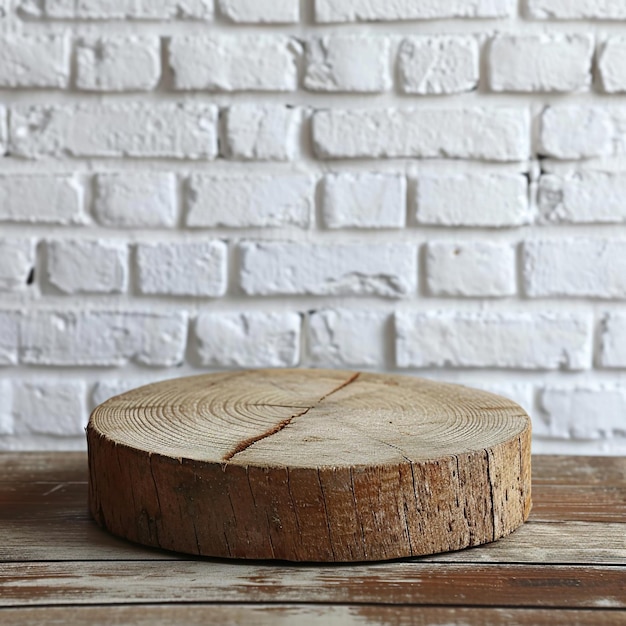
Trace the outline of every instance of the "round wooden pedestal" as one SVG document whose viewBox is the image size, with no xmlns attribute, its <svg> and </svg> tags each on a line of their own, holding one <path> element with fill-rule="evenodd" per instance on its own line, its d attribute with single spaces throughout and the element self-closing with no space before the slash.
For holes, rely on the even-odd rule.
<svg viewBox="0 0 626 626">
<path fill-rule="evenodd" d="M 89 504 L 94 519 L 112 533 L 143 544 L 200 555 L 254 559 L 284 559 L 298 561 L 359 561 L 389 559 L 448 551 L 493 541 L 513 531 L 526 520 L 531 506 L 530 419 L 516 403 L 487 392 L 410 377 L 325 370 L 261 370 L 207 375 L 155 383 L 112 398 L 94 410 L 87 430 L 90 472 Z"/>
</svg>

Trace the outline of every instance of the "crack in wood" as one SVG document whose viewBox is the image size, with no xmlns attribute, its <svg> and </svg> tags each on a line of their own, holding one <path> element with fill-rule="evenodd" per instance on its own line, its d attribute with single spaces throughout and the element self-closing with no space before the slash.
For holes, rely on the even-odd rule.
<svg viewBox="0 0 626 626">
<path fill-rule="evenodd" d="M 486 459 L 487 463 L 486 466 L 487 478 L 490 492 L 491 512 L 493 530 L 492 537 L 492 542 L 496 537 L 496 513 L 494 497 L 494 486 L 492 480 L 491 474 L 490 459 L 490 454 L 488 449 L 485 449 Z"/>
<path fill-rule="evenodd" d="M 258 435 L 256 435 L 242 441 L 223 457 L 222 461 L 228 462 L 236 455 L 244 451 L 254 444 L 261 440 L 265 439 L 279 432 L 288 426 L 295 419 L 304 415 L 317 406 L 330 396 L 344 388 L 356 380 L 359 376 L 361 372 L 357 372 L 341 384 L 320 398 L 314 405 L 309 407 L 298 413 L 294 414 L 283 420 L 268 430 Z"/>
</svg>

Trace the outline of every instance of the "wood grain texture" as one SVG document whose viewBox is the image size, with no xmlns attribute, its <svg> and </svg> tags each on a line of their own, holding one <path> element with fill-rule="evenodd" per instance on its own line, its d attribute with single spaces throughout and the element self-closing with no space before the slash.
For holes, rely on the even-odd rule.
<svg viewBox="0 0 626 626">
<path fill-rule="evenodd" d="M 257 370 L 225 374 L 214 374 L 157 383 L 115 397 L 94 410 L 88 428 L 90 467 L 90 509 L 96 521 L 113 533 L 142 544 L 199 555 L 253 559 L 338 562 L 380 560 L 442 552 L 483 544 L 508 535 L 525 521 L 530 511 L 530 419 L 516 403 L 486 392 L 409 377 L 328 370 Z"/>
<path fill-rule="evenodd" d="M 117 563 L 98 562 L 0 563 L 0 576 L 3 581 L 1 603 L 5 606 L 17 606 L 53 604 L 116 604 L 202 602 L 247 602 L 370 603 L 450 606 L 474 606 L 614 608 L 626 609 L 626 566 L 600 566 L 501 564 L 496 567 L 488 564 L 461 564 L 440 562 L 400 561 L 389 567 L 384 564 L 356 565 L 318 564 L 305 567 L 299 564 L 290 566 L 267 563 L 248 569 L 236 563 L 210 564 L 197 561 L 129 562 L 122 567 Z"/>
<path fill-rule="evenodd" d="M 187 626 L 206 626 L 212 624 L 223 626 L 367 626 L 452 626 L 456 624 L 468 626 L 614 626 L 624 623 L 624 613 L 613 610 L 585 610 L 498 608 L 459 608 L 369 605 L 326 605 L 322 604 L 304 605 L 284 604 L 270 605 L 190 604 L 186 605 L 148 605 L 93 607 L 60 607 L 5 609 L 0 612 L 0 618 L 11 624 L 23 626 L 40 626 L 44 623 L 51 625 L 74 626 L 87 624 L 91 626 L 109 626 L 113 624 L 131 624 L 135 626 L 169 626 L 182 623 Z"/>
<path fill-rule="evenodd" d="M 626 486 L 626 458 L 533 457 L 534 496 L 537 503 L 527 524 L 503 540 L 471 549 L 399 561 L 353 565 L 316 565 L 258 561 L 238 562 L 182 555 L 133 544 L 116 538 L 96 526 L 87 513 L 87 459 L 84 453 L 0 453 L 0 623 L 12 624 L 105 624 L 114 623 L 293 624 L 523 624 L 596 624 L 600 626 L 626 623 L 626 519 L 605 521 L 610 507 L 623 505 Z M 591 503 L 597 493 L 603 494 L 600 510 L 595 517 Z"/>
<path fill-rule="evenodd" d="M 620 515 L 626 504 L 626 481 L 604 488 L 597 476 L 616 476 L 626 464 L 625 458 L 578 457 L 574 464 L 566 457 L 535 456 L 533 460 L 534 506 L 528 523 L 504 539 L 478 548 L 421 558 L 463 563 L 516 563 L 626 564 L 626 515 Z M 0 495 L 0 561 L 91 560 L 170 560 L 184 558 L 176 554 L 127 542 L 105 532 L 92 522 L 87 510 L 87 458 L 85 453 L 6 453 L 0 456 Z M 593 473 L 577 471 L 572 475 L 561 467 L 583 468 L 593 463 Z M 594 511 L 594 502 L 598 502 L 598 509 Z"/>
</svg>

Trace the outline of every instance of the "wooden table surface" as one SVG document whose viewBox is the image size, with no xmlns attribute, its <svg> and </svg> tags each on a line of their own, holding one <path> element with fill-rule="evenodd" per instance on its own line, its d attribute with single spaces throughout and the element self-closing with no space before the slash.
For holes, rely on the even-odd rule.
<svg viewBox="0 0 626 626">
<path fill-rule="evenodd" d="M 281 562 L 240 562 L 178 555 L 135 545 L 112 537 L 92 522 L 87 513 L 87 461 L 84 453 L 0 453 L 0 624 L 254 624 L 267 625 L 302 624 L 542 624 L 626 624 L 626 458 L 534 456 L 533 461 L 533 510 L 529 522 L 510 536 L 494 543 L 453 553 L 381 563 L 338 565 L 293 564 Z"/>
</svg>

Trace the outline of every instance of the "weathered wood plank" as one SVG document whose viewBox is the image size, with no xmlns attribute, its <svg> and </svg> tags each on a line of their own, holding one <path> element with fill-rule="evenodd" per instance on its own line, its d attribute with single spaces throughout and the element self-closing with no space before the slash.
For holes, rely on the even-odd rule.
<svg viewBox="0 0 626 626">
<path fill-rule="evenodd" d="M 607 522 L 626 522 L 626 483 L 620 485 L 606 486 L 601 484 L 579 485 L 569 485 L 535 484 L 533 490 L 533 509 L 530 518 L 536 521 L 570 521 Z"/>
<path fill-rule="evenodd" d="M 606 524 L 529 522 L 510 536 L 491 544 L 459 551 L 424 557 L 429 560 L 463 563 L 552 563 L 626 565 L 626 524 Z M 188 560 L 194 557 L 143 547 L 114 537 L 98 527 L 84 514 L 83 519 L 78 519 L 70 513 L 65 519 L 61 518 L 48 522 L 34 521 L 0 522 L 0 562 L 33 561 L 115 560 L 126 561 L 159 560 Z"/>
<path fill-rule="evenodd" d="M 535 522 L 526 524 L 512 535 L 499 541 L 477 548 L 473 548 L 453 553 L 445 553 L 424 558 L 440 561 L 464 563 L 518 563 L 605 564 L 626 565 L 626 524 L 605 524 L 577 522 L 550 523 Z"/>
<path fill-rule="evenodd" d="M 88 481 L 88 474 L 87 453 L 81 452 L 0 452 L 0 484 L 4 483 L 13 484 L 17 482 L 35 482 L 58 483 L 72 481 Z"/>
<path fill-rule="evenodd" d="M 605 486 L 618 485 L 623 487 L 626 483 L 626 456 L 612 457 L 536 455 L 532 458 L 533 466 L 533 484 L 578 485 L 596 485 L 601 484 Z"/>
<path fill-rule="evenodd" d="M 291 626 L 295 624 L 309 626 L 370 626 L 374 624 L 404 626 L 449 626 L 454 623 L 469 626 L 535 626 L 539 624 L 549 624 L 553 626 L 611 626 L 626 622 L 626 612 L 617 610 L 594 610 L 454 608 L 366 605 L 349 606 L 341 605 L 236 605 L 205 604 L 201 605 L 156 605 L 89 607 L 60 607 L 5 609 L 0 610 L 0 620 L 7 624 L 19 624 L 23 626 L 39 626 L 43 623 L 76 626 L 87 624 L 91 626 L 108 626 L 112 624 L 132 624 L 136 626 L 169 626 L 173 624 L 185 624 L 189 626 L 205 626 L 209 624 L 272 626 Z"/>
<path fill-rule="evenodd" d="M 9 563 L 0 565 L 1 596 L 0 606 L 14 606 L 56 604 L 100 604 L 206 602 L 268 602 L 366 603 L 457 606 L 591 608 L 626 608 L 626 567 L 607 567 L 512 565 L 466 565 L 449 563 L 403 562 L 371 565 L 284 565 L 277 562 L 253 566 L 235 563 L 196 561 L 165 561 L 161 562 L 128 562 L 124 563 L 90 562 Z"/>
<path fill-rule="evenodd" d="M 626 483 L 622 486 L 584 485 L 537 485 L 533 493 L 533 508 L 530 519 L 534 521 L 577 521 L 600 522 L 626 522 Z M 0 483 L 0 500 L 4 508 L 0 512 L 0 519 L 43 519 L 48 520 L 55 515 L 64 514 L 70 507 L 78 513 L 87 510 L 87 481 L 72 481 L 28 482 L 16 481 L 10 485 Z"/>
<path fill-rule="evenodd" d="M 532 460 L 533 483 L 540 484 L 567 485 L 580 486 L 602 484 L 606 486 L 626 486 L 626 457 L 611 457 L 535 455 Z M 0 452 L 0 483 L 12 483 L 17 480 L 26 481 L 60 482 L 76 480 L 87 481 L 87 455 L 83 452 Z"/>
<path fill-rule="evenodd" d="M 25 464 L 13 467 L 14 483 L 0 483 L 0 534 L 3 538 L 0 548 L 0 561 L 82 560 L 110 559 L 133 560 L 162 560 L 182 558 L 175 554 L 142 547 L 115 538 L 98 528 L 89 518 L 86 502 L 87 495 L 86 470 L 83 466 L 84 455 L 69 454 L 75 459 L 70 463 L 65 455 L 27 455 Z M 436 556 L 434 560 L 447 560 L 453 562 L 515 562 L 538 563 L 544 562 L 604 564 L 626 564 L 626 523 L 620 526 L 618 522 L 626 522 L 626 485 L 606 488 L 593 483 L 590 487 L 575 485 L 566 486 L 540 485 L 534 489 L 535 506 L 529 523 L 504 540 L 478 548 Z M 43 459 L 56 459 L 61 467 L 60 474 L 56 473 L 54 461 L 48 475 L 43 470 L 51 464 Z M 583 524 L 577 520 L 605 521 L 612 524 Z M 6 455 L 0 455 L 0 466 L 6 459 Z"/>
</svg>

